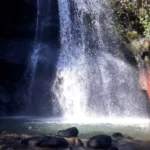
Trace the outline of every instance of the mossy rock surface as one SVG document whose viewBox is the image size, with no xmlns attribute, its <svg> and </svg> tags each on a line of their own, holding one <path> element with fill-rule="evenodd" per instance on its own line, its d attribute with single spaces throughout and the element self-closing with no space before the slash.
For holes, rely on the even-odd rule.
<svg viewBox="0 0 150 150">
<path fill-rule="evenodd" d="M 139 41 L 144 38 L 150 38 L 150 8 L 149 1 L 147 0 L 139 0 L 135 1 L 131 0 L 124 0 L 120 1 L 118 0 L 114 0 L 116 1 L 111 1 L 111 4 L 114 11 L 114 13 L 115 27 L 114 27 L 117 34 L 119 33 L 120 36 L 123 42 L 127 44 L 132 53 L 135 55 L 140 51 L 141 47 L 141 43 L 138 43 L 136 46 L 134 45 L 135 41 Z"/>
</svg>

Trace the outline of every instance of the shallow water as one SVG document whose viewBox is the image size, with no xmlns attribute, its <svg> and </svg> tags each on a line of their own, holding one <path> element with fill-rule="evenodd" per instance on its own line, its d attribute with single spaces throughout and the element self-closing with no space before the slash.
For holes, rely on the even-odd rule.
<svg viewBox="0 0 150 150">
<path fill-rule="evenodd" d="M 148 119 L 128 118 L 107 118 L 93 119 L 87 118 L 71 119 L 67 120 L 60 118 L 43 118 L 23 117 L 7 117 L 3 118 L 0 118 L 0 131 L 6 131 L 19 134 L 48 134 L 56 134 L 58 130 L 60 130 L 65 129 L 69 127 L 75 126 L 79 129 L 80 135 L 79 133 L 79 137 L 84 138 L 88 138 L 92 136 L 93 135 L 101 134 L 105 134 L 110 135 L 115 132 L 120 132 L 128 136 L 134 137 L 135 139 L 150 140 L 150 120 Z M 79 122 L 77 123 L 74 122 Z"/>
</svg>

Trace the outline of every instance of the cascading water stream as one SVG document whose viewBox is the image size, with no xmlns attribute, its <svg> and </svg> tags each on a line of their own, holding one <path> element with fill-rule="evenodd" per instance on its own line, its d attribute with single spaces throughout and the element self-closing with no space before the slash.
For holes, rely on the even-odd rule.
<svg viewBox="0 0 150 150">
<path fill-rule="evenodd" d="M 61 40 L 61 50 L 58 62 L 57 63 L 57 72 L 52 91 L 55 95 L 53 101 L 53 105 L 58 101 L 60 105 L 62 116 L 67 117 L 75 117 L 73 118 L 81 117 L 92 116 L 101 117 L 99 116 L 117 117 L 121 116 L 126 117 L 131 117 L 140 116 L 147 113 L 146 112 L 145 97 L 140 92 L 137 85 L 137 71 L 125 62 L 124 55 L 119 48 L 117 40 L 113 33 L 112 20 L 112 13 L 107 0 L 58 0 L 59 6 L 60 24 L 61 30 L 60 34 Z M 57 113 L 58 109 L 56 105 L 53 109 L 54 113 Z"/>
<path fill-rule="evenodd" d="M 31 73 L 33 77 L 32 78 L 32 82 L 34 82 L 34 78 L 37 66 L 37 64 L 39 57 L 39 53 L 42 48 L 41 49 L 41 45 L 42 43 L 40 42 L 41 34 L 42 27 L 43 29 L 45 24 L 46 24 L 46 22 L 50 16 L 49 10 L 49 6 L 47 5 L 50 5 L 51 0 L 47 0 L 47 3 L 43 3 L 41 0 L 37 0 L 37 9 L 36 24 L 35 38 L 33 52 L 31 56 L 30 62 L 32 73 Z M 33 84 L 35 83 L 31 83 L 31 87 Z M 42 13 L 41 11 L 42 9 Z"/>
<path fill-rule="evenodd" d="M 39 46 L 39 28 L 40 12 L 40 0 L 37 0 L 36 6 L 37 8 L 36 17 L 36 21 L 35 36 L 33 47 L 33 52 L 32 52 L 30 57 L 29 58 L 29 63 L 28 63 L 29 65 L 27 70 L 25 75 L 25 76 L 27 76 L 26 74 L 28 74 L 29 71 L 30 73 L 30 81 L 28 89 L 28 100 L 27 111 L 29 115 L 31 113 L 32 97 L 32 91 L 34 83 L 35 72 L 36 70 L 38 59 L 38 54 L 40 49 Z"/>
<path fill-rule="evenodd" d="M 37 0 L 37 11 L 36 26 L 36 30 L 34 46 L 32 53 L 30 57 L 29 68 L 31 75 L 30 79 L 31 78 L 29 87 L 28 100 L 28 113 L 31 115 L 43 115 L 47 113 L 46 109 L 47 109 L 45 105 L 47 99 L 50 97 L 48 91 L 49 87 L 49 83 L 52 77 L 52 69 L 55 57 L 55 54 L 53 53 L 53 49 L 56 50 L 56 45 L 54 49 L 54 47 L 51 43 L 49 37 L 51 33 L 49 33 L 49 29 L 50 31 L 53 26 L 54 29 L 54 24 L 52 19 L 53 15 L 53 4 L 52 0 L 44 0 L 46 1 L 41 0 Z M 45 100 L 45 103 L 43 101 Z M 36 107 L 34 106 L 37 105 Z"/>
<path fill-rule="evenodd" d="M 86 110 L 86 105 L 84 99 L 86 97 L 84 89 L 85 89 L 85 85 L 83 84 L 82 84 L 84 74 L 86 75 L 84 70 L 82 69 L 82 65 L 86 63 L 83 48 L 84 45 L 81 45 L 79 40 L 76 37 L 76 41 L 73 41 L 74 37 L 72 29 L 72 25 L 70 9 L 69 3 L 66 1 L 59 2 L 60 14 L 61 35 L 62 49 L 58 63 L 59 67 L 57 71 L 57 77 L 54 84 L 53 90 L 56 95 L 56 96 L 59 100 L 62 111 L 68 116 L 75 115 L 73 116 L 83 115 Z M 75 31 L 79 33 L 78 29 Z M 79 22 L 76 22 L 76 26 L 77 24 Z M 57 86 L 59 87 L 57 90 Z M 57 108 L 56 106 L 55 111 Z"/>
</svg>

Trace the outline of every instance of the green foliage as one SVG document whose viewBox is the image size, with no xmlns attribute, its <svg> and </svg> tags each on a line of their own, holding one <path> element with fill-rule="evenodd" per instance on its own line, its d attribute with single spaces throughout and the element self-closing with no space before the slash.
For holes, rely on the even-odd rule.
<svg viewBox="0 0 150 150">
<path fill-rule="evenodd" d="M 139 12 L 139 15 L 140 23 L 143 25 L 144 29 L 143 35 L 147 38 L 150 38 L 150 11 L 144 8 L 141 8 Z"/>
<path fill-rule="evenodd" d="M 117 29 L 122 36 L 122 37 L 128 41 L 130 41 L 137 38 L 143 37 L 150 38 L 150 5 L 146 4 L 148 3 L 148 0 L 139 0 L 135 1 L 131 0 L 112 0 L 112 5 L 114 9 L 115 18 Z"/>
<path fill-rule="evenodd" d="M 127 36 L 131 39 L 133 40 L 137 38 L 138 36 L 138 35 L 137 31 L 133 30 L 134 31 L 127 31 Z"/>
</svg>

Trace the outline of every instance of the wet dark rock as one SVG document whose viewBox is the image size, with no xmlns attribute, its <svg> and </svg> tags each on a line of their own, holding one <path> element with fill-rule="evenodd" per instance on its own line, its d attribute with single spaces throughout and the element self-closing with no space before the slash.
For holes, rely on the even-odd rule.
<svg viewBox="0 0 150 150">
<path fill-rule="evenodd" d="M 108 150 L 119 150 L 117 147 L 113 147 Z"/>
<path fill-rule="evenodd" d="M 4 145 L 4 148 L 3 146 L 1 150 L 16 150 L 10 147 L 5 147 Z"/>
<path fill-rule="evenodd" d="M 11 0 L 0 1 L 0 17 L 1 21 L 0 26 L 0 116 L 14 115 L 21 111 L 22 110 L 22 106 L 24 107 L 21 101 L 24 101 L 16 98 L 16 94 L 20 87 L 24 84 L 22 81 L 24 77 L 24 73 L 26 69 L 27 64 L 26 63 L 28 59 L 28 53 L 32 48 L 32 43 L 34 39 L 35 30 L 34 23 L 35 25 L 34 20 L 36 12 L 36 0 L 26 0 L 28 1 L 21 0 L 17 0 L 9 1 Z"/>
<path fill-rule="evenodd" d="M 19 106 L 17 103 L 16 98 L 14 98 L 15 94 L 19 88 L 19 86 L 18 86 L 21 82 L 25 70 L 25 66 L 22 64 L 20 64 L 8 61 L 4 59 L 0 59 L 0 67 L 1 71 L 0 76 L 0 116 L 2 116 L 9 115 L 10 112 L 10 115 L 13 115 L 12 112 L 14 112 L 18 110 L 16 109 L 20 110 L 20 106 L 22 107 L 21 105 Z"/>
<path fill-rule="evenodd" d="M 23 76 L 25 69 L 25 65 L 9 61 L 5 59 L 0 59 L 0 67 L 1 71 L 0 76 L 0 83 L 4 85 L 8 90 L 11 89 L 9 90 L 13 90 L 13 87 L 6 85 L 8 84 L 3 81 L 7 80 L 13 82 L 18 82 Z"/>
<path fill-rule="evenodd" d="M 7 116 L 7 112 L 6 108 L 2 105 L 0 107 L 0 116 Z"/>
<path fill-rule="evenodd" d="M 0 26 L 0 67 L 1 71 L 0 76 L 0 116 L 13 115 L 22 115 L 26 108 L 28 102 L 26 96 L 27 98 L 28 87 L 30 79 L 29 80 L 31 71 L 28 67 L 29 60 L 33 51 L 35 39 L 36 32 L 37 14 L 37 0 L 6 0 L 0 2 L 0 17 L 1 21 Z M 44 44 L 50 44 L 59 45 L 59 19 L 58 4 L 55 0 L 53 1 L 49 1 L 50 3 L 48 14 L 44 13 L 47 11 L 45 10 L 39 13 L 43 16 L 40 16 L 43 20 L 39 20 L 39 35 L 38 40 Z M 45 99 L 45 104 L 42 109 L 38 107 L 38 111 L 43 109 L 42 115 L 45 110 L 45 106 L 51 106 L 50 101 L 51 97 L 49 96 L 46 101 Z M 44 79 L 51 81 L 52 79 L 51 74 L 53 75 L 55 70 L 49 70 L 46 76 L 49 76 L 49 79 Z M 37 96 L 45 97 L 47 91 L 42 92 Z M 46 23 L 42 21 L 44 20 L 45 19 L 45 15 L 50 19 Z M 41 0 L 41 7 L 43 5 L 45 9 L 45 5 Z M 56 51 L 56 48 L 51 48 L 51 51 Z M 52 53 L 52 58 L 56 57 Z M 48 59 L 50 63 L 53 59 Z M 50 65 L 55 68 L 55 64 Z M 42 81 L 42 85 L 45 87 L 44 83 Z M 41 75 L 37 74 L 38 78 Z M 41 107 L 43 105 L 37 104 Z M 50 111 L 50 108 L 46 109 Z M 28 72 L 25 74 L 23 73 Z"/>
<path fill-rule="evenodd" d="M 7 131 L 1 131 L 1 134 L 4 135 L 8 133 Z"/>
<path fill-rule="evenodd" d="M 142 146 L 140 144 L 134 143 L 127 143 L 125 144 L 124 144 L 118 147 L 119 149 L 120 150 L 144 150 Z"/>
<path fill-rule="evenodd" d="M 21 141 L 21 143 L 29 146 L 36 146 L 36 144 L 40 142 L 45 138 L 41 137 L 32 137 Z"/>
<path fill-rule="evenodd" d="M 21 138 L 15 136 L 15 134 L 10 136 L 8 135 L 6 136 L 4 135 L 5 136 L 1 135 L 0 141 L 0 145 L 3 147 L 0 147 L 1 150 L 6 150 L 12 148 L 12 149 L 16 149 L 20 148 L 21 142 Z"/>
<path fill-rule="evenodd" d="M 31 45 L 34 39 L 35 34 L 36 16 L 36 0 L 17 0 L 9 1 L 11 0 L 0 1 L 0 16 L 1 20 L 0 29 L 0 58 L 4 58 L 10 61 L 16 61 L 20 63 L 20 64 L 24 64 L 27 60 L 29 50 L 31 50 Z"/>
<path fill-rule="evenodd" d="M 133 140 L 133 138 L 129 136 L 128 136 L 125 138 L 132 140 Z"/>
<path fill-rule="evenodd" d="M 10 101 L 11 97 L 10 93 L 2 86 L 0 86 L 0 103 L 3 103 L 4 104 Z"/>
<path fill-rule="evenodd" d="M 110 136 L 104 135 L 99 135 L 95 136 L 89 139 L 88 143 L 87 141 L 87 145 L 89 148 L 98 149 L 107 149 L 111 148 L 112 144 L 112 140 Z"/>
<path fill-rule="evenodd" d="M 18 111 L 21 109 L 18 107 L 23 107 L 20 104 L 21 101 L 17 101 L 15 97 L 15 95 L 17 91 L 20 87 L 20 82 L 21 84 L 24 73 L 25 69 L 25 65 L 21 64 L 20 64 L 16 62 L 9 61 L 5 59 L 0 59 L 0 71 L 1 69 L 0 78 L 0 116 L 13 115 L 13 113 Z"/>
<path fill-rule="evenodd" d="M 84 146 L 84 144 L 81 139 L 78 139 L 78 146 L 82 146 L 80 147 Z"/>
<path fill-rule="evenodd" d="M 115 138 L 124 138 L 123 134 L 118 132 L 116 134 L 115 132 L 112 136 Z"/>
<path fill-rule="evenodd" d="M 74 137 L 72 138 L 65 138 L 69 143 L 69 144 L 74 146 L 83 147 L 84 145 L 84 144 L 81 139 L 77 138 L 78 137 Z"/>
<path fill-rule="evenodd" d="M 85 148 L 81 147 L 71 147 L 70 150 L 87 150 Z"/>
<path fill-rule="evenodd" d="M 77 137 L 79 133 L 78 129 L 75 127 L 71 127 L 73 128 L 69 128 L 65 130 L 62 130 L 58 131 L 57 135 L 61 137 Z"/>
<path fill-rule="evenodd" d="M 124 137 L 122 133 L 116 132 L 118 133 L 114 133 L 112 136 L 113 140 L 117 141 L 123 139 Z"/>
<path fill-rule="evenodd" d="M 133 140 L 125 138 L 126 139 L 118 140 L 117 142 L 117 146 L 123 145 L 127 143 L 132 143 Z"/>
<path fill-rule="evenodd" d="M 150 148 L 150 141 L 135 140 L 131 139 L 125 139 L 118 141 L 117 146 L 119 149 L 120 150 L 149 150 Z"/>
<path fill-rule="evenodd" d="M 50 137 L 44 137 L 44 139 L 36 144 L 36 146 L 43 148 L 67 148 L 69 145 L 69 143 L 67 142 L 68 141 L 62 138 L 54 137 L 48 136 Z"/>
</svg>

